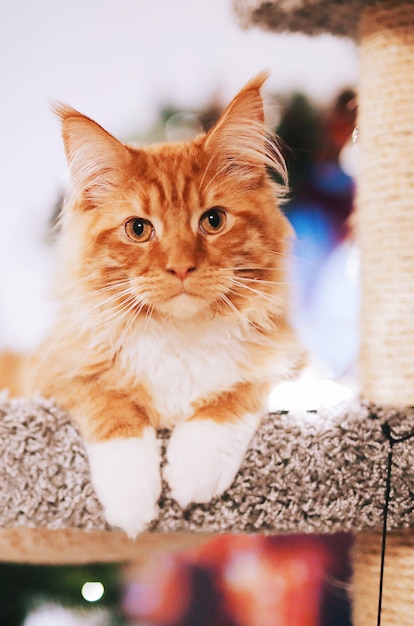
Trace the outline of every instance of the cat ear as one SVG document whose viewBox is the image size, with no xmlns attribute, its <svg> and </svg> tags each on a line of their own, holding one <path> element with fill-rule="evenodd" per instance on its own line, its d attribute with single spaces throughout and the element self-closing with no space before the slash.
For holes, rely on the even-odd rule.
<svg viewBox="0 0 414 626">
<path fill-rule="evenodd" d="M 54 109 L 61 120 L 62 126 L 62 134 L 66 156 L 75 192 L 82 195 L 93 204 L 112 189 L 124 179 L 124 172 L 129 160 L 129 152 L 127 148 L 94 121 L 68 106 L 59 104 Z"/>
<path fill-rule="evenodd" d="M 268 76 L 264 71 L 248 82 L 245 86 L 235 97 L 227 107 L 216 125 L 207 135 L 206 146 L 212 157 L 211 162 L 218 165 L 222 172 L 233 173 L 243 178 L 252 179 L 252 177 L 262 176 L 266 167 L 276 170 L 283 180 L 287 177 L 284 163 L 273 137 L 267 132 L 264 121 L 264 110 L 261 89 Z"/>
</svg>

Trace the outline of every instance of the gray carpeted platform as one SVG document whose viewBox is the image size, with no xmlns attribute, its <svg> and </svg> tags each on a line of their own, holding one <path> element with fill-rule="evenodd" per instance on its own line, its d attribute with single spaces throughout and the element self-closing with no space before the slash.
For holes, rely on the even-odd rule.
<svg viewBox="0 0 414 626">
<path fill-rule="evenodd" d="M 381 424 L 387 419 L 398 434 L 414 429 L 414 409 L 401 414 L 391 409 L 378 409 L 353 400 L 316 413 L 310 412 L 280 413 L 270 415 L 264 419 L 233 486 L 220 498 L 207 505 L 192 505 L 183 511 L 169 498 L 166 486 L 161 499 L 159 520 L 152 526 L 154 531 L 281 533 L 313 532 L 328 533 L 340 530 L 381 531 L 382 523 L 387 461 L 389 446 L 381 431 Z M 53 402 L 38 397 L 31 399 L 7 399 L 5 395 L 0 404 L 0 527 L 101 529 L 107 528 L 90 480 L 88 464 L 82 440 L 65 413 L 58 409 Z M 389 528 L 414 527 L 414 440 L 395 445 Z M 168 433 L 159 433 L 165 440 Z"/>
<path fill-rule="evenodd" d="M 358 39 L 358 16 L 362 9 L 372 6 L 378 5 L 379 0 L 244 0 L 232 0 L 233 11 L 238 18 L 240 25 L 245 28 L 257 27 L 276 32 L 299 32 L 311 35 L 317 35 L 328 32 L 338 36 L 346 36 Z"/>
</svg>

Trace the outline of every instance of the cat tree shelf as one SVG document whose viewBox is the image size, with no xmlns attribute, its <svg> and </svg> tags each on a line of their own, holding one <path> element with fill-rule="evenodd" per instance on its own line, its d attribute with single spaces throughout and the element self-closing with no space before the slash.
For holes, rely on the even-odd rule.
<svg viewBox="0 0 414 626">
<path fill-rule="evenodd" d="M 317 412 L 284 412 L 269 415 L 264 419 L 233 485 L 225 494 L 208 505 L 192 505 L 183 511 L 169 496 L 166 485 L 161 498 L 159 518 L 150 529 L 134 542 L 127 539 L 124 534 L 108 527 L 90 481 L 89 467 L 82 439 L 66 414 L 50 401 L 39 397 L 31 399 L 7 399 L 0 403 L 0 560 L 42 562 L 78 562 L 118 560 L 144 557 L 147 552 L 159 548 L 177 548 L 203 540 L 206 535 L 220 533 L 329 533 L 345 530 L 379 532 L 382 526 L 388 445 L 380 427 L 386 419 L 397 433 L 414 427 L 414 410 L 404 415 L 351 401 Z M 390 528 L 414 528 L 414 485 L 411 478 L 414 461 L 414 444 L 408 441 L 398 448 L 393 471 L 393 492 L 389 521 Z M 160 438 L 166 441 L 168 433 L 161 433 Z"/>
<path fill-rule="evenodd" d="M 359 35 L 359 16 L 364 10 L 374 7 L 384 6 L 388 3 L 381 0 L 352 0 L 344 2 L 343 0 L 233 0 L 233 9 L 238 18 L 241 28 L 248 28 L 256 27 L 273 32 L 299 32 L 309 35 L 318 35 L 324 33 L 328 33 L 338 36 L 345 36 L 358 39 Z M 389 0 L 388 5 L 397 4 L 394 0 Z"/>
</svg>

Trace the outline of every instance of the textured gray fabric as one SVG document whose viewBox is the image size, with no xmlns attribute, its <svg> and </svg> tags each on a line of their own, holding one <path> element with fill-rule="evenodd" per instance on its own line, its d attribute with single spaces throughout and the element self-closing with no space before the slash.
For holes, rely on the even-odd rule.
<svg viewBox="0 0 414 626">
<path fill-rule="evenodd" d="M 389 420 L 398 434 L 414 429 L 414 409 L 401 414 L 391 409 L 377 409 L 355 401 L 339 405 L 332 409 L 313 412 L 272 414 L 264 419 L 233 486 L 220 498 L 207 505 L 192 505 L 183 512 L 169 497 L 166 485 L 160 503 L 160 517 L 152 527 L 156 531 L 253 532 L 267 533 L 332 532 L 340 530 L 380 530 L 382 522 L 387 459 L 389 445 L 382 435 L 381 426 L 384 420 Z M 87 459 L 82 440 L 64 412 L 57 408 L 53 402 L 41 398 L 8 400 L 5 396 L 0 402 L 0 527 L 30 527 L 98 529 L 106 528 L 105 520 L 91 484 Z M 414 440 L 395 445 L 390 514 L 390 528 L 414 527 Z M 169 434 L 159 433 L 165 442 Z"/>
<path fill-rule="evenodd" d="M 241 26 L 245 28 L 252 27 L 257 27 L 278 32 L 300 32 L 310 35 L 317 35 L 323 33 L 330 33 L 335 35 L 356 38 L 358 29 L 358 17 L 361 11 L 366 7 L 380 4 L 382 0 L 233 0 L 233 11 L 237 16 Z"/>
</svg>

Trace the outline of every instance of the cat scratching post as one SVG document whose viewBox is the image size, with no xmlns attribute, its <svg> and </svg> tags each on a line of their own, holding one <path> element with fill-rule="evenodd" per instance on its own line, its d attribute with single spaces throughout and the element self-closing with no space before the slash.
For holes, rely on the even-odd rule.
<svg viewBox="0 0 414 626">
<path fill-rule="evenodd" d="M 359 113 L 361 156 L 361 169 L 358 181 L 358 240 L 361 252 L 361 285 L 362 291 L 360 368 L 363 395 L 377 403 L 411 407 L 414 403 L 414 3 L 405 2 L 367 8 L 362 12 L 360 27 L 361 72 Z M 414 534 L 397 535 L 388 537 L 383 609 L 383 623 L 401 626 L 412 623 L 414 612 Z M 376 585 L 381 541 L 376 536 L 363 536 L 357 540 L 355 548 L 355 624 L 375 624 L 377 590 Z"/>
<path fill-rule="evenodd" d="M 358 41 L 360 54 L 359 115 L 360 169 L 357 182 L 357 239 L 361 255 L 361 286 L 362 290 L 360 372 L 362 395 L 377 404 L 403 407 L 414 406 L 414 5 L 412 1 L 343 1 L 235 0 L 234 5 L 242 24 L 279 31 L 286 30 L 315 34 L 325 32 L 351 36 Z M 412 624 L 414 612 L 414 535 L 409 533 L 388 536 L 382 624 L 400 626 Z M 354 626 L 369 626 L 376 624 L 381 538 L 374 534 L 356 535 L 354 567 Z"/>
</svg>

